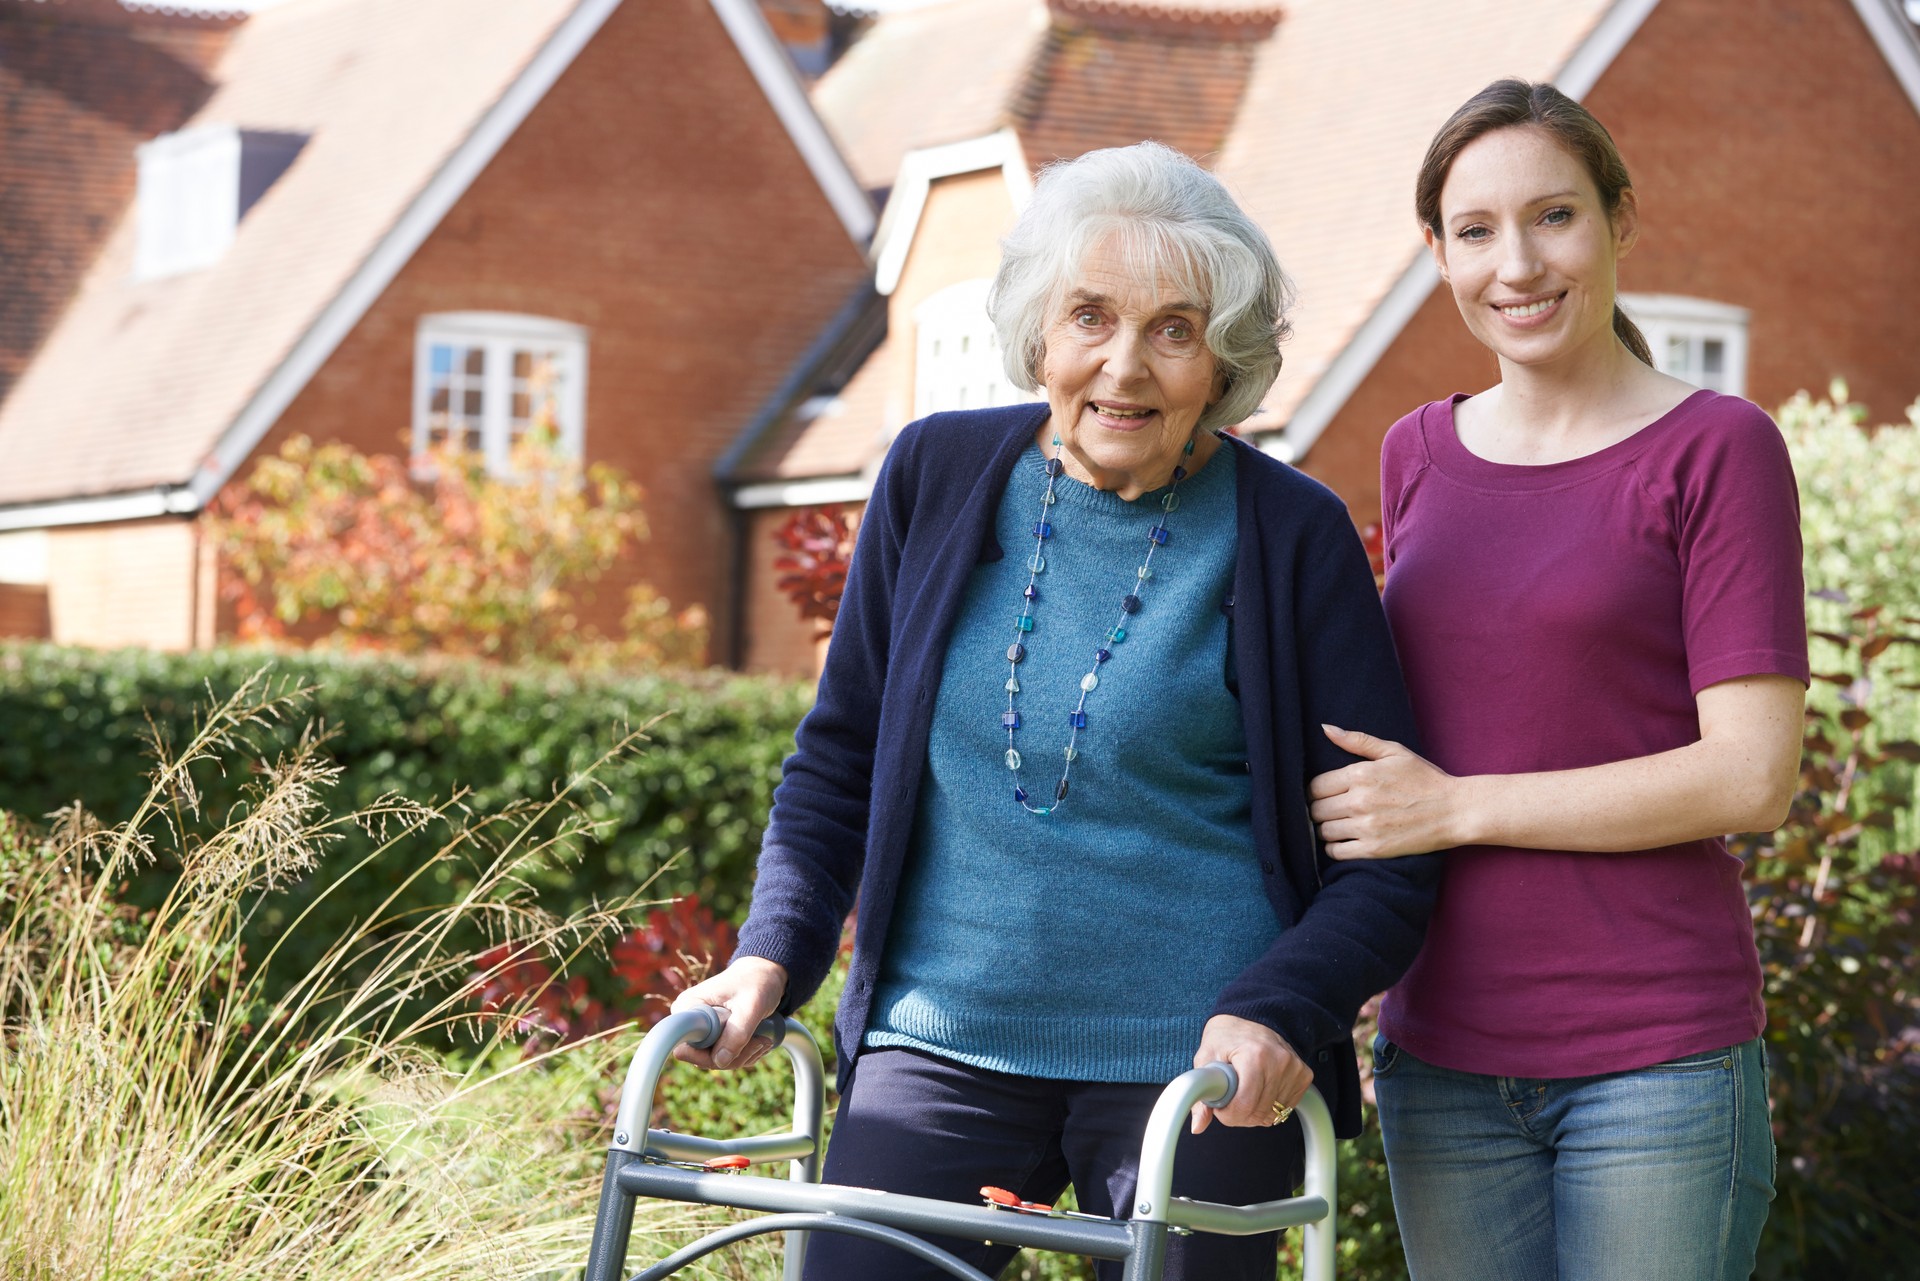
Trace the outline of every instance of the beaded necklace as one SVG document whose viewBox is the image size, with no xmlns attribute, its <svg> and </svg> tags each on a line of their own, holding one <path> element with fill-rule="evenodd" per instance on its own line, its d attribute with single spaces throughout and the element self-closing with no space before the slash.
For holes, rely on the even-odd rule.
<svg viewBox="0 0 1920 1281">
<path fill-rule="evenodd" d="M 1008 704 L 1001 721 L 1009 739 L 1004 761 L 1015 779 L 1014 798 L 1029 814 L 1046 815 L 1061 807 L 1068 797 L 1070 768 L 1077 757 L 1077 737 L 1087 726 L 1086 702 L 1089 694 L 1100 684 L 1100 668 L 1113 658 L 1112 649 L 1128 637 L 1128 621 L 1140 611 L 1147 582 L 1153 577 L 1152 554 L 1168 542 L 1167 516 L 1178 508 L 1177 486 L 1188 475 L 1184 466 L 1175 465 L 1168 491 L 1161 499 L 1162 514 L 1147 535 L 1147 548 L 1134 580 L 1121 602 L 1119 621 L 1105 632 L 1094 653 L 1093 664 L 1080 680 L 1078 701 L 1068 716 L 1070 731 L 1061 772 L 1051 804 L 1034 805 L 1021 782 L 1022 757 L 1015 745 L 1015 734 L 1023 727 L 1016 701 L 1021 691 L 1017 670 L 1027 654 L 1026 639 L 1034 630 L 1034 608 L 1038 599 L 1037 580 L 1046 569 L 1045 544 L 1053 532 L 1048 517 L 1057 500 L 1056 483 L 1064 468 L 1058 455 L 1062 443 L 1056 433 L 1052 442 L 1057 455 L 1043 461 L 1047 480 L 1039 519 L 1034 526 L 1035 549 L 1028 561 L 1029 577 L 1022 593 L 1022 609 L 1015 621 L 1014 639 L 1005 652 L 1011 672 L 1004 686 Z M 1183 461 L 1194 452 L 1194 443 L 1189 439 L 1182 452 Z"/>
</svg>

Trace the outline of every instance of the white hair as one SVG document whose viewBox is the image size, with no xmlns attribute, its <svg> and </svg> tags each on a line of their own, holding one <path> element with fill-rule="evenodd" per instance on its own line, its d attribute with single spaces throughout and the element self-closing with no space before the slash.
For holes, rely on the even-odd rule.
<svg viewBox="0 0 1920 1281">
<path fill-rule="evenodd" d="M 1125 147 L 1097 150 L 1046 167 L 1037 180 L 1030 203 L 1002 244 L 1003 258 L 987 300 L 1010 381 L 1029 392 L 1040 388 L 1047 325 L 1091 248 L 1112 241 L 1137 279 L 1172 282 L 1208 310 L 1204 341 L 1227 379 L 1223 397 L 1200 417 L 1199 427 L 1210 430 L 1244 421 L 1259 405 L 1282 367 L 1279 345 L 1290 331 L 1285 316 L 1294 292 L 1266 236 L 1211 173 L 1175 150 L 1151 141 Z"/>
</svg>

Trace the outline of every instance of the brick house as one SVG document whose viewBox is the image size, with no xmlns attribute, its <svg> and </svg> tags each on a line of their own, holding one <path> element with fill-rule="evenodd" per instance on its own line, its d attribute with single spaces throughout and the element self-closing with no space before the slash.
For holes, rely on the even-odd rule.
<svg viewBox="0 0 1920 1281">
<path fill-rule="evenodd" d="M 873 206 L 834 148 L 755 0 L 288 0 L 253 14 L 131 0 L 0 0 L 0 433 L 0 631 L 88 644 L 207 645 L 223 633 L 215 562 L 197 514 L 255 457 L 295 433 L 399 452 L 453 432 L 498 456 L 546 395 L 571 446 L 623 468 L 646 485 L 652 537 L 599 593 L 610 623 L 627 582 L 648 580 L 677 605 L 704 604 L 726 635 L 737 520 L 714 486 L 714 464 L 836 317 L 869 294 Z M 555 375 L 536 388 L 526 376 L 535 360 Z"/>
<path fill-rule="evenodd" d="M 1643 213 L 1642 242 L 1621 270 L 1627 305 L 1673 372 L 1771 406 L 1840 375 L 1880 419 L 1898 418 L 1920 391 L 1920 244 L 1903 215 L 1920 195 L 1920 36 L 1897 0 L 1479 0 L 1441 7 L 1414 0 L 1288 0 L 952 0 L 885 15 L 816 86 L 813 98 L 862 183 L 887 197 L 871 254 L 877 300 L 822 337 L 809 375 L 795 377 L 722 464 L 755 545 L 796 505 L 862 502 L 892 434 L 928 410 L 1025 398 L 1001 377 L 982 303 L 1003 233 L 1043 162 L 1094 147 L 1157 137 L 1213 167 L 1267 230 L 1301 291 L 1281 380 L 1243 432 L 1338 490 L 1362 525 L 1378 518 L 1377 455 L 1385 428 L 1414 404 L 1495 381 L 1495 363 L 1466 333 L 1411 218 L 1413 176 L 1432 131 L 1471 93 L 1501 75 L 1554 80 L 1607 123 L 1634 174 Z M 743 660 L 751 666 L 804 671 L 818 653 L 773 586 L 763 555 L 747 565 Z"/>
</svg>

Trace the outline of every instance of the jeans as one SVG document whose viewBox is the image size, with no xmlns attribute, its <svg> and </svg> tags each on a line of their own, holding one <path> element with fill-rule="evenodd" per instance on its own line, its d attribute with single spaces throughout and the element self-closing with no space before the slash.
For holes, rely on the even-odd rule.
<svg viewBox="0 0 1920 1281">
<path fill-rule="evenodd" d="M 1750 1276 L 1773 1189 L 1774 1150 L 1767 1099 L 1765 1052 L 1759 1040 L 1631 1071 L 1567 1079 L 1510 1078 L 1455 1071 L 1427 1064 L 1381 1036 L 1374 1041 L 1374 1078 L 1396 1213 L 1412 1281 L 1741 1281 Z"/>
<path fill-rule="evenodd" d="M 974 1204 L 983 1185 L 1001 1186 L 1028 1200 L 1052 1203 L 1071 1181 L 1084 1212 L 1129 1217 L 1143 1130 L 1161 1085 L 1064 1081 L 1011 1075 L 966 1065 L 912 1049 L 866 1049 L 839 1104 L 824 1167 L 825 1181 Z M 1275 1128 L 1230 1128 L 1216 1121 L 1201 1135 L 1184 1134 L 1179 1144 L 1172 1191 L 1176 1195 L 1241 1204 L 1291 1196 L 1304 1174 L 1304 1140 L 1297 1120 Z M 1169 1281 L 1273 1281 L 1278 1234 L 1239 1238 L 1197 1233 L 1170 1240 L 1164 1277 Z M 804 1274 L 808 1281 L 916 1281 L 948 1276 L 891 1247 L 825 1232 L 810 1237 Z M 1016 1254 L 1015 1248 L 929 1235 L 929 1239 L 992 1277 Z M 1099 1260 L 1095 1273 L 1105 1281 L 1120 1277 L 1120 1263 Z"/>
</svg>

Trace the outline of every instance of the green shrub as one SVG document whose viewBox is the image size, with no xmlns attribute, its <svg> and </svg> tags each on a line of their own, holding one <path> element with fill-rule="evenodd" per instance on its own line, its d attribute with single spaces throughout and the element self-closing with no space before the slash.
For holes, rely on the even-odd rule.
<svg viewBox="0 0 1920 1281">
<path fill-rule="evenodd" d="M 1748 861 L 1756 931 L 1765 977 L 1774 1126 L 1779 1146 L 1778 1194 L 1763 1238 L 1757 1275 L 1765 1281 L 1807 1277 L 1885 1281 L 1920 1276 L 1910 1244 L 1920 1232 L 1920 863 L 1920 816 L 1913 801 L 1920 732 L 1915 659 L 1920 635 L 1920 544 L 1909 528 L 1920 497 L 1920 403 L 1908 410 L 1908 423 L 1871 428 L 1838 383 L 1824 402 L 1800 395 L 1779 412 L 1800 485 L 1813 671 L 1799 792 L 1787 823 L 1771 835 L 1740 838 L 1734 846 Z"/>
<path fill-rule="evenodd" d="M 471 813 L 497 814 L 543 803 L 632 729 L 645 729 L 645 747 L 605 763 L 580 801 L 587 820 L 577 865 L 532 872 L 543 906 L 562 914 L 645 887 L 656 897 L 694 894 L 724 917 L 743 914 L 773 785 L 811 695 L 799 684 L 715 673 L 602 678 L 534 668 L 231 649 L 180 655 L 6 644 L 0 655 L 0 808 L 40 816 L 76 800 L 111 823 L 129 816 L 146 792 L 151 740 L 185 742 L 196 707 L 226 697 L 266 664 L 277 688 L 308 688 L 311 711 L 326 732 L 325 753 L 341 769 L 337 792 L 347 807 L 373 806 L 382 796 L 454 796 Z M 260 905 L 250 935 L 264 941 L 304 911 L 308 924 L 281 945 L 291 960 L 311 963 L 318 948 L 371 910 L 368 885 L 328 895 L 330 870 Z M 472 881 L 473 869 L 454 859 L 435 864 L 395 905 L 396 913 L 450 900 Z M 189 775 L 209 814 L 222 815 L 249 779 L 207 761 Z M 343 831 L 328 867 L 345 866 L 375 846 L 374 831 Z M 151 904 L 164 894 L 169 873 L 142 873 L 134 896 Z M 286 746 L 297 731 L 267 724 L 250 730 L 263 748 Z M 395 858 L 403 866 L 412 848 L 404 842 Z M 181 813 L 188 830 L 203 820 Z"/>
</svg>

